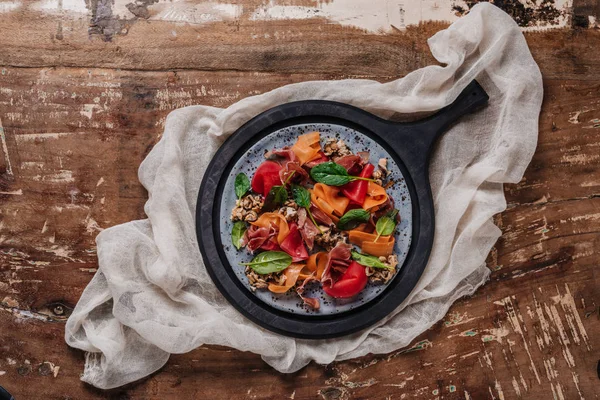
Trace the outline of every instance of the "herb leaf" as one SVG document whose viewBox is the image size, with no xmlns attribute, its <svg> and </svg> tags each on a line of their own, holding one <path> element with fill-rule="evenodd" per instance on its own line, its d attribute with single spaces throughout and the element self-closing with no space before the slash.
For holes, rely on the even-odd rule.
<svg viewBox="0 0 600 400">
<path fill-rule="evenodd" d="M 341 186 L 353 180 L 344 167 L 334 162 L 329 161 L 317 165 L 311 169 L 310 174 L 313 180 L 317 182 L 332 186 Z"/>
<path fill-rule="evenodd" d="M 247 177 L 245 173 L 240 173 L 236 175 L 236 176 L 234 184 L 235 188 L 235 192 L 238 199 L 240 199 L 247 193 L 251 186 L 249 178 Z"/>
<path fill-rule="evenodd" d="M 370 218 L 370 213 L 363 209 L 354 209 L 345 213 L 340 219 L 337 224 L 337 228 L 341 230 L 350 230 L 355 228 L 359 225 L 364 222 L 368 222 Z"/>
<path fill-rule="evenodd" d="M 287 253 L 280 251 L 266 251 L 268 252 L 263 252 L 254 257 L 251 262 L 246 263 L 242 263 L 242 265 L 249 265 L 257 274 L 267 274 L 281 271 L 288 267 L 292 262 L 292 257 Z"/>
<path fill-rule="evenodd" d="M 247 229 L 245 223 L 241 221 L 236 221 L 233 226 L 231 235 L 232 243 L 238 250 L 242 247 L 241 242 L 242 239 Z"/>
<path fill-rule="evenodd" d="M 364 266 L 376 268 L 384 268 L 386 269 L 391 267 L 380 261 L 377 257 L 360 253 L 355 251 L 351 251 L 351 255 L 353 260 Z"/>
<path fill-rule="evenodd" d="M 287 189 L 283 186 L 276 185 L 271 188 L 266 197 L 264 204 L 262 208 L 263 211 L 271 211 L 283 204 L 288 198 L 288 193 Z"/>
<path fill-rule="evenodd" d="M 377 238 L 376 236 L 375 242 L 381 235 L 386 236 L 392 234 L 397 224 L 395 218 L 399 210 L 394 209 L 393 211 L 382 217 L 377 221 L 376 226 Z"/>
<path fill-rule="evenodd" d="M 293 185 L 291 191 L 292 189 L 292 195 L 294 200 L 298 206 L 306 208 L 306 207 L 310 207 L 311 200 L 309 191 L 305 188 L 301 186 L 297 185 Z"/>
</svg>

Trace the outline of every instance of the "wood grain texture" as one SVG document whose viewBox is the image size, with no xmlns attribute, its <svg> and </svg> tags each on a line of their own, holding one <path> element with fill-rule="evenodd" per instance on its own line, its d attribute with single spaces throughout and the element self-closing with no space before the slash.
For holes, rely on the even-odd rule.
<svg viewBox="0 0 600 400">
<path fill-rule="evenodd" d="M 407 348 L 388 355 L 370 356 L 324 367 L 313 364 L 294 374 L 278 374 L 255 355 L 217 347 L 203 347 L 185 355 L 174 355 L 165 368 L 147 379 L 118 390 L 102 392 L 79 382 L 84 356 L 64 344 L 64 321 L 97 268 L 94 238 L 100 229 L 144 217 L 143 207 L 147 194 L 136 178 L 138 165 L 159 138 L 169 110 L 200 103 L 222 107 L 291 82 L 358 77 L 387 81 L 434 62 L 425 40 L 448 24 L 432 22 L 379 34 L 314 18 L 295 20 L 252 20 L 249 12 L 267 3 L 253 0 L 242 1 L 243 11 L 235 17 L 211 23 L 181 23 L 144 17 L 144 2 L 137 2 L 135 19 L 104 15 L 102 1 L 89 2 L 90 10 L 80 14 L 68 11 L 71 3 L 63 1 L 58 13 L 36 11 L 33 1 L 12 12 L 0 13 L 0 368 L 0 384 L 20 399 L 189 398 L 232 399 L 405 399 L 414 398 L 473 399 L 598 399 L 597 363 L 600 358 L 600 277 L 597 269 L 600 258 L 600 84 L 600 32 L 574 24 L 574 28 L 526 33 L 526 38 L 543 73 L 545 96 L 540 122 L 539 146 L 522 182 L 506 186 L 508 209 L 495 218 L 504 233 L 487 260 L 492 272 L 491 280 L 472 297 L 458 301 L 444 318 Z M 594 16 L 599 5 L 586 0 L 574 3 L 577 15 Z M 295 0 L 287 5 L 311 6 L 311 0 Z"/>
</svg>

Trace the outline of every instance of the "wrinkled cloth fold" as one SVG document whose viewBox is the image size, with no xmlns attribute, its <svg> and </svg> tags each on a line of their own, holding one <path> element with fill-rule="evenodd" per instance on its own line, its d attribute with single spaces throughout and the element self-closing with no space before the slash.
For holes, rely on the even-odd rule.
<svg viewBox="0 0 600 400">
<path fill-rule="evenodd" d="M 294 372 L 313 361 L 323 364 L 373 353 L 387 353 L 409 345 L 413 339 L 442 318 L 456 299 L 472 293 L 490 277 L 484 260 L 501 233 L 492 221 L 492 216 L 506 208 L 502 184 L 520 181 L 536 147 L 539 115 L 543 94 L 541 74 L 518 27 L 507 14 L 489 3 L 480 3 L 467 15 L 428 40 L 433 55 L 442 66 L 429 66 L 387 83 L 365 80 L 315 81 L 288 85 L 261 95 L 246 98 L 225 109 L 202 106 L 193 106 L 171 111 L 166 121 L 163 136 L 139 167 L 139 178 L 150 196 L 144 208 L 148 218 L 104 229 L 97 237 L 99 270 L 83 293 L 66 325 L 65 339 L 69 345 L 88 352 L 82 380 L 102 389 L 114 388 L 144 377 L 161 368 L 172 353 L 188 352 L 204 344 L 222 345 L 259 354 L 267 363 L 280 372 Z M 489 106 L 463 119 L 442 136 L 433 154 L 430 171 L 436 221 L 435 238 L 429 263 L 417 286 L 403 304 L 386 318 L 368 329 L 342 338 L 325 340 L 302 340 L 281 336 L 258 327 L 236 311 L 219 292 L 208 275 L 200 254 L 195 233 L 196 200 L 203 173 L 219 145 L 240 126 L 261 112 L 283 103 L 311 99 L 333 100 L 354 105 L 384 118 L 391 118 L 397 113 L 429 112 L 450 104 L 472 79 L 477 79 L 490 96 Z"/>
</svg>

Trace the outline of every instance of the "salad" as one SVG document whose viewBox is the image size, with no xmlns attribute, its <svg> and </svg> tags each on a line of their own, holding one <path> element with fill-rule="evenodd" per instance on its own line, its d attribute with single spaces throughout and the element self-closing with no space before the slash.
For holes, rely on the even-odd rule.
<svg viewBox="0 0 600 400">
<path fill-rule="evenodd" d="M 387 158 L 379 159 L 377 166 L 369 163 L 369 152 L 353 153 L 344 141 L 329 137 L 322 146 L 320 132 L 311 132 L 298 137 L 293 146 L 265 151 L 265 159 L 256 169 L 250 178 L 242 172 L 235 177 L 234 186 L 237 202 L 231 213 L 233 224 L 231 235 L 232 243 L 238 251 L 247 251 L 253 255 L 253 259 L 245 264 L 245 273 L 252 290 L 267 290 L 273 293 L 296 292 L 307 306 L 318 309 L 320 300 L 304 295 L 308 284 L 319 284 L 325 294 L 334 298 L 350 298 L 360 293 L 369 282 L 385 284 L 396 275 L 398 260 L 393 252 L 395 241 L 394 232 L 401 218 L 394 206 L 394 200 L 386 192 L 394 183 L 387 169 Z"/>
</svg>

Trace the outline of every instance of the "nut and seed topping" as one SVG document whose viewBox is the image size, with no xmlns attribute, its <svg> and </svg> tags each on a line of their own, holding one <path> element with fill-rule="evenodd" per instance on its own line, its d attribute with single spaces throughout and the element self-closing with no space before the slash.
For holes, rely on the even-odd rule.
<svg viewBox="0 0 600 400">
<path fill-rule="evenodd" d="M 398 264 L 397 256 L 394 254 L 387 257 L 381 256 L 380 255 L 379 260 L 388 266 L 388 268 L 378 268 L 366 267 L 366 273 L 370 280 L 370 281 L 378 283 L 386 283 L 393 278 L 396 272 L 396 268 Z"/>
<path fill-rule="evenodd" d="M 231 215 L 231 220 L 235 222 L 236 221 L 245 221 L 252 222 L 258 220 L 258 213 L 260 212 L 264 202 L 263 201 L 262 196 L 249 194 L 244 197 L 236 201 L 236 205 L 233 209 Z"/>
<path fill-rule="evenodd" d="M 323 149 L 324 154 L 329 157 L 339 157 L 347 155 L 351 155 L 352 153 L 346 144 L 343 140 L 336 140 L 335 138 L 331 138 L 327 140 Z"/>
</svg>

